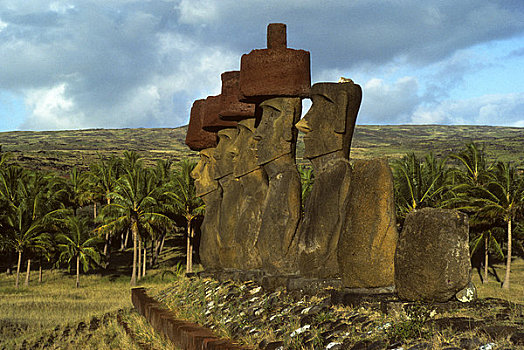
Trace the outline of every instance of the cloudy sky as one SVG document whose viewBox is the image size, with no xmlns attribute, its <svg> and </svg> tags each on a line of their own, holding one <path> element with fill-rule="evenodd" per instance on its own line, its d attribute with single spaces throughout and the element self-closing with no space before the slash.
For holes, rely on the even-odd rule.
<svg viewBox="0 0 524 350">
<path fill-rule="evenodd" d="M 76 1 L 0 0 L 0 131 L 138 127 L 174 127 L 187 124 L 192 101 L 220 93 L 220 73 L 239 69 L 241 55 L 254 49 L 266 47 L 266 27 L 269 22 L 287 23 L 288 46 L 311 51 L 312 82 L 337 81 L 342 76 L 352 79 L 364 88 L 363 103 L 357 124 L 464 124 L 524 126 L 524 0 L 359 0 L 344 1 L 324 0 L 150 0 L 80 0 Z"/>
</svg>

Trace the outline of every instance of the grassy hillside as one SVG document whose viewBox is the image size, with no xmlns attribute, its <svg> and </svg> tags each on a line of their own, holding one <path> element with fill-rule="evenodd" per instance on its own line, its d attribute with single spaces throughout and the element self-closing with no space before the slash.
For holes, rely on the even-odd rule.
<svg viewBox="0 0 524 350">
<path fill-rule="evenodd" d="M 136 150 L 146 159 L 146 163 L 152 164 L 158 159 L 172 159 L 177 160 L 187 157 L 197 158 L 197 153 L 190 150 L 184 143 L 187 126 L 175 128 L 153 129 L 99 129 L 64 131 L 48 131 L 40 132 L 26 131 L 4 132 L 0 133 L 0 143 L 3 152 L 12 152 L 14 160 L 29 168 L 65 171 L 73 166 L 85 167 L 100 155 L 106 157 L 113 155 L 119 155 L 125 150 Z M 485 146 L 490 158 L 505 161 L 515 161 L 520 164 L 524 163 L 524 128 L 482 126 L 405 125 L 378 126 L 358 125 L 355 132 L 351 154 L 351 158 L 367 158 L 384 156 L 397 159 L 409 152 L 423 154 L 432 151 L 437 155 L 444 155 L 461 149 L 466 142 L 474 141 Z M 297 153 L 298 161 L 302 163 L 303 145 L 300 137 Z"/>
</svg>

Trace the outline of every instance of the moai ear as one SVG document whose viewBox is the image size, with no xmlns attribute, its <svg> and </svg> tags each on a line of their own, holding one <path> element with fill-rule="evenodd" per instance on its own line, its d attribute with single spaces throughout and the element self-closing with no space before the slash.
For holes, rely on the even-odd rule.
<svg viewBox="0 0 524 350">
<path fill-rule="evenodd" d="M 334 129 L 336 133 L 340 133 L 341 134 L 345 133 L 346 129 L 347 110 L 348 106 L 348 95 L 346 91 L 338 91 L 336 98 L 337 115 L 336 116 Z"/>
</svg>

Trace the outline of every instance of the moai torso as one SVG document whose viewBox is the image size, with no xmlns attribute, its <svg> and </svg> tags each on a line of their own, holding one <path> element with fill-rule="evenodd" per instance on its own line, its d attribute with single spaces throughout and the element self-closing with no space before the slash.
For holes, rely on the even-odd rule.
<svg viewBox="0 0 524 350">
<path fill-rule="evenodd" d="M 245 269 L 257 269 L 261 268 L 261 259 L 256 246 L 260 231 L 262 210 L 268 190 L 268 183 L 267 176 L 263 169 L 257 164 L 254 135 L 255 129 L 255 119 L 251 118 L 240 121 L 238 125 L 239 133 L 232 148 L 234 156 L 234 166 L 233 173 L 240 184 L 241 190 L 241 198 L 238 204 L 239 211 L 237 225 L 235 231 L 235 240 L 241 252 L 238 256 L 237 267 Z"/>
<path fill-rule="evenodd" d="M 295 153 L 297 133 L 294 125 L 300 116 L 301 108 L 301 98 L 273 98 L 265 101 L 260 105 L 263 110 L 261 122 L 255 133 L 258 164 L 262 166 L 268 177 L 268 189 L 261 216 L 260 232 L 256 246 L 260 255 L 263 269 L 269 273 L 278 274 L 296 273 L 296 250 L 297 244 L 295 234 L 300 219 L 301 203 L 301 186 L 300 179 L 295 162 Z"/>
<path fill-rule="evenodd" d="M 238 247 L 235 241 L 235 232 L 238 215 L 238 204 L 241 198 L 240 182 L 233 176 L 233 159 L 231 149 L 239 131 L 235 128 L 228 128 L 218 131 L 219 140 L 217 148 L 214 154 L 216 161 L 216 167 L 215 178 L 219 183 L 222 193 L 222 199 L 220 207 L 218 229 L 221 244 L 220 249 L 220 263 L 223 268 L 232 268 L 236 267 L 237 256 L 239 251 Z"/>
<path fill-rule="evenodd" d="M 314 170 L 315 180 L 310 194 L 305 205 L 304 217 L 298 228 L 299 244 L 299 265 L 300 273 L 308 277 L 323 278 L 333 278 L 339 276 L 339 271 L 337 257 L 337 249 L 340 235 L 346 214 L 351 181 L 351 167 L 349 163 L 349 151 L 355 123 L 361 100 L 361 90 L 359 86 L 352 83 L 337 84 L 333 83 L 320 83 L 312 86 L 311 95 L 313 103 L 310 109 L 303 119 L 297 124 L 297 128 L 305 133 L 304 140 L 305 150 L 304 157 L 310 159 Z"/>
</svg>

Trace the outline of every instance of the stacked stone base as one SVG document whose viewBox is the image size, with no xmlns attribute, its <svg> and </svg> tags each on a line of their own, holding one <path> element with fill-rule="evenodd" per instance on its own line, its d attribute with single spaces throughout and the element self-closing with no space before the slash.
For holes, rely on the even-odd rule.
<svg viewBox="0 0 524 350">
<path fill-rule="evenodd" d="M 134 307 L 141 315 L 145 317 L 154 329 L 175 345 L 185 350 L 202 350 L 206 349 L 213 350 L 248 350 L 249 348 L 236 344 L 230 340 L 221 338 L 217 336 L 210 330 L 197 324 L 183 320 L 176 319 L 171 311 L 167 310 L 163 305 L 151 297 L 147 295 L 144 288 L 134 288 L 132 291 L 132 302 Z"/>
</svg>

